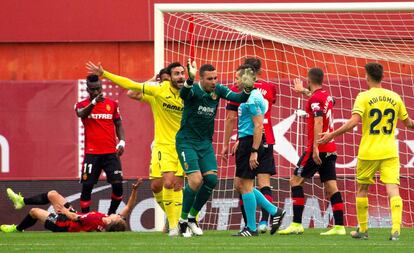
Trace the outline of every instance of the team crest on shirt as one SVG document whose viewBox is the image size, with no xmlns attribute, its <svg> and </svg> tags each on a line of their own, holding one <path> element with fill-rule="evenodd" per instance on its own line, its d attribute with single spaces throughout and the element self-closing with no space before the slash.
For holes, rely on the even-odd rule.
<svg viewBox="0 0 414 253">
<path fill-rule="evenodd" d="M 189 166 L 187 162 L 184 162 L 185 171 L 186 170 L 188 170 Z"/>
<path fill-rule="evenodd" d="M 108 103 L 106 106 L 106 110 L 109 111 L 111 111 L 111 107 Z"/>
<path fill-rule="evenodd" d="M 210 95 L 213 100 L 217 100 L 218 97 L 216 93 L 214 92 L 212 92 L 211 95 Z"/>
<path fill-rule="evenodd" d="M 88 177 L 86 173 L 84 173 L 82 177 L 83 180 L 87 180 Z"/>
<path fill-rule="evenodd" d="M 311 106 L 312 111 L 316 111 L 315 110 L 317 111 L 320 110 L 320 107 L 319 103 L 312 103 Z"/>
</svg>

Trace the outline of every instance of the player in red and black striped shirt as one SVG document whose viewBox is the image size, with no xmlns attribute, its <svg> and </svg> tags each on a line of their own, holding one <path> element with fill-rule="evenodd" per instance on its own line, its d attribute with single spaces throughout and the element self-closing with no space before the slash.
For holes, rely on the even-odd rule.
<svg viewBox="0 0 414 253">
<path fill-rule="evenodd" d="M 336 179 L 336 146 L 333 141 L 326 144 L 318 144 L 316 140 L 320 139 L 320 132 L 333 132 L 333 109 L 334 101 L 327 90 L 322 87 L 324 72 L 318 68 L 311 68 L 308 73 L 308 77 L 309 85 L 308 89 L 303 88 L 303 82 L 299 79 L 294 79 L 295 91 L 306 94 L 310 96 L 306 105 L 308 138 L 306 150 L 299 160 L 293 175 L 290 180 L 292 198 L 293 202 L 293 211 L 294 215 L 292 224 L 287 228 L 277 232 L 282 235 L 293 234 L 300 234 L 304 232 L 302 224 L 302 216 L 305 201 L 304 196 L 303 186 L 305 179 L 313 177 L 316 172 L 318 172 L 332 206 L 335 225 L 331 230 L 321 233 L 321 235 L 345 235 L 346 232 L 343 223 L 343 202 L 341 194 L 338 190 Z"/>
<path fill-rule="evenodd" d="M 101 173 L 102 169 L 105 171 L 108 183 L 111 183 L 112 187 L 111 202 L 108 214 L 115 213 L 122 199 L 123 190 L 122 183 L 122 170 L 119 158 L 123 153 L 125 145 L 125 137 L 118 105 L 115 101 L 103 97 L 101 81 L 97 75 L 89 75 L 87 78 L 87 90 L 89 97 L 75 105 L 75 109 L 77 116 L 81 118 L 83 124 L 85 129 L 85 156 L 83 164 L 81 179 L 82 186 L 82 190 L 80 203 L 82 212 L 85 213 L 89 212 L 91 203 L 91 193 L 94 186 L 97 182 Z M 117 145 L 116 135 L 119 140 Z"/>
<path fill-rule="evenodd" d="M 13 203 L 16 209 L 20 209 L 27 205 L 37 205 L 52 204 L 54 208 L 55 212 L 51 213 L 46 210 L 39 208 L 31 208 L 28 214 L 19 225 L 1 225 L 0 230 L 4 232 L 21 232 L 26 229 L 32 227 L 38 220 L 44 223 L 45 228 L 54 232 L 105 232 L 125 231 L 127 227 L 126 218 L 131 212 L 137 200 L 137 190 L 143 179 L 138 179 L 136 183 L 132 184 L 132 192 L 126 205 L 119 214 L 113 214 L 109 215 L 98 212 L 78 213 L 73 209 L 70 203 L 66 201 L 64 197 L 54 190 L 27 198 L 15 193 L 9 187 L 7 190 L 8 197 Z"/>
</svg>

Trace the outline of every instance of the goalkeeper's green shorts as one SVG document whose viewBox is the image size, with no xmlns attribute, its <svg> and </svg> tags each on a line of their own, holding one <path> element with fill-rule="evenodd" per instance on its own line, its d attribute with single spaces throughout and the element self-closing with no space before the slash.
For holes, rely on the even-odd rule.
<svg viewBox="0 0 414 253">
<path fill-rule="evenodd" d="M 185 140 L 177 139 L 176 144 L 177 153 L 182 167 L 186 174 L 190 174 L 194 172 L 199 171 L 203 174 L 209 171 L 213 171 L 217 172 L 217 162 L 212 144 L 212 142 L 207 140 L 207 141 L 192 140 L 186 139 Z"/>
</svg>

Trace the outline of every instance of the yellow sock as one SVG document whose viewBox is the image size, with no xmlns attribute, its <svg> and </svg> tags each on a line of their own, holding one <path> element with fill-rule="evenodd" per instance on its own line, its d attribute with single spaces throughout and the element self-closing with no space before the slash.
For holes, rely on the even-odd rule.
<svg viewBox="0 0 414 253">
<path fill-rule="evenodd" d="M 175 213 L 177 218 L 181 216 L 182 207 L 183 197 L 183 191 L 181 190 L 179 191 L 174 191 L 174 195 L 173 197 Z M 178 223 L 178 220 L 177 221 Z"/>
<path fill-rule="evenodd" d="M 368 229 L 368 198 L 366 197 L 356 197 L 357 216 L 360 232 L 366 232 Z"/>
<path fill-rule="evenodd" d="M 155 196 L 156 201 L 163 211 L 165 212 L 165 209 L 163 201 L 163 191 L 161 190 L 160 192 L 156 193 L 153 192 L 154 198 Z"/>
<path fill-rule="evenodd" d="M 165 209 L 165 212 L 169 223 L 169 227 L 172 228 L 173 228 L 177 227 L 178 221 L 178 219 L 175 212 L 174 197 L 174 189 L 171 189 L 163 188 L 163 201 Z"/>
<path fill-rule="evenodd" d="M 402 220 L 402 215 L 403 205 L 402 198 L 399 196 L 395 196 L 390 198 L 391 215 L 392 219 L 392 228 L 391 233 L 397 232 L 400 233 L 400 228 Z"/>
</svg>

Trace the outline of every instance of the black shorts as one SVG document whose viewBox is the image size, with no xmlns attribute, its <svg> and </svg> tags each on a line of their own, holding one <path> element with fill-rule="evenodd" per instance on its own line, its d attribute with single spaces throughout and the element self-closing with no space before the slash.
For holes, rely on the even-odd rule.
<svg viewBox="0 0 414 253">
<path fill-rule="evenodd" d="M 236 152 L 236 176 L 240 178 L 250 179 L 254 179 L 258 173 L 264 173 L 272 175 L 276 174 L 275 173 L 275 164 L 273 154 L 273 145 L 268 145 L 266 148 L 260 145 L 258 155 L 258 159 L 259 165 L 255 170 L 251 170 L 249 161 L 253 142 L 253 136 L 247 136 L 239 139 L 239 145 Z"/>
<path fill-rule="evenodd" d="M 53 232 L 68 232 L 69 230 L 70 225 L 72 221 L 65 215 L 63 214 L 50 213 L 50 214 L 47 218 L 44 225 L 45 228 Z"/>
<path fill-rule="evenodd" d="M 99 179 L 102 169 L 106 174 L 108 184 L 109 183 L 122 182 L 123 179 L 122 174 L 122 169 L 120 161 L 116 154 L 86 154 L 84 159 L 81 178 L 81 183 L 96 184 Z"/>
<path fill-rule="evenodd" d="M 322 162 L 322 165 L 317 165 L 314 161 L 312 157 L 313 153 L 311 152 L 305 152 L 301 157 L 298 162 L 296 169 L 295 167 L 294 175 L 305 178 L 312 178 L 317 171 L 319 173 L 321 182 L 325 182 L 329 180 L 336 180 L 336 161 L 337 157 L 336 153 L 330 153 L 322 152 L 318 154 Z"/>
<path fill-rule="evenodd" d="M 264 145 L 263 146 L 263 152 L 259 154 L 259 165 L 257 169 L 256 170 L 256 174 L 264 174 L 275 175 L 276 173 L 275 165 L 275 161 L 273 153 L 273 144 L 266 144 Z"/>
</svg>

